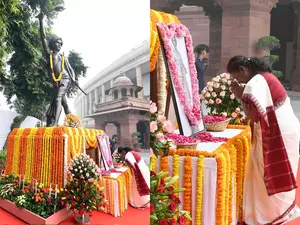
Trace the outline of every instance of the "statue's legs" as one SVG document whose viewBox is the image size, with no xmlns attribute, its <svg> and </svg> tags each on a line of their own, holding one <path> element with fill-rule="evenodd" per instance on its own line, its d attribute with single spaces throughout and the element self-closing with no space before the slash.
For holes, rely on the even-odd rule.
<svg viewBox="0 0 300 225">
<path fill-rule="evenodd" d="M 65 87 L 59 87 L 58 90 L 57 95 L 55 101 L 56 105 L 56 109 L 55 118 L 54 126 L 58 126 L 59 120 L 62 110 L 62 106 L 63 98 L 67 90 L 67 88 Z"/>
<path fill-rule="evenodd" d="M 64 109 L 65 115 L 67 115 L 71 113 L 71 112 L 68 106 L 66 97 L 67 96 L 63 95 L 62 100 L 62 105 Z"/>
</svg>

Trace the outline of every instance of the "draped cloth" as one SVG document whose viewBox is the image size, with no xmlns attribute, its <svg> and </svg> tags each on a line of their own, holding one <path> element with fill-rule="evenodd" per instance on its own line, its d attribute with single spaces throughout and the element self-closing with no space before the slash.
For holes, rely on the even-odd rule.
<svg viewBox="0 0 300 225">
<path fill-rule="evenodd" d="M 133 176 L 133 181 L 131 185 L 131 189 L 130 204 L 134 207 L 141 208 L 146 207 L 149 205 L 150 199 L 150 173 L 149 168 L 141 157 L 136 152 L 132 151 L 131 151 L 126 154 L 125 159 L 129 166 L 132 172 Z"/>
<path fill-rule="evenodd" d="M 242 97 L 242 101 L 249 105 L 253 104 L 258 113 L 258 119 L 254 125 L 253 133 L 252 148 L 246 170 L 244 190 L 244 219 L 247 225 L 281 224 L 290 220 L 295 217 L 299 216 L 299 210 L 295 203 L 295 189 L 297 186 L 295 178 L 297 174 L 299 158 L 299 153 L 300 127 L 299 122 L 293 111 L 289 99 L 285 90 L 276 77 L 269 73 L 264 73 L 261 75 L 256 75 L 247 83 Z"/>
</svg>

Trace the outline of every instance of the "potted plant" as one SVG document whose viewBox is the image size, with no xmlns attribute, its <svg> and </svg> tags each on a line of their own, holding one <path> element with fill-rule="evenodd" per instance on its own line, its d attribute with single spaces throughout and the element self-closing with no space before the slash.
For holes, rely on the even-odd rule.
<svg viewBox="0 0 300 225">
<path fill-rule="evenodd" d="M 280 42 L 280 40 L 273 36 L 264 36 L 259 39 L 256 46 L 258 50 L 258 51 L 262 52 L 259 54 L 263 57 L 261 57 L 268 65 L 272 67 L 272 66 L 275 62 L 279 61 L 279 56 L 277 55 L 271 55 L 271 51 L 275 49 L 277 49 L 281 47 Z M 272 72 L 277 78 L 281 78 L 283 75 L 284 74 L 280 71 L 274 70 Z"/>
<path fill-rule="evenodd" d="M 100 169 L 92 159 L 88 155 L 84 154 L 81 154 L 74 157 L 71 162 L 68 171 L 72 178 L 67 184 L 64 190 L 61 195 L 61 199 L 63 203 L 70 209 L 77 213 L 75 217 L 76 224 L 90 224 L 91 219 L 90 219 L 89 215 L 95 210 L 103 211 L 106 201 L 104 198 L 103 189 L 98 183 L 99 178 L 101 173 Z"/>
<path fill-rule="evenodd" d="M 192 220 L 188 212 L 183 210 L 179 210 L 180 200 L 175 193 L 183 192 L 186 189 L 182 188 L 174 189 L 174 183 L 178 180 L 178 176 L 170 177 L 165 176 L 169 173 L 163 172 L 156 174 L 151 171 L 150 184 L 151 182 L 150 193 L 150 224 L 153 225 L 164 224 L 168 224 L 177 225 L 175 224 L 184 225 L 185 223 L 185 219 Z"/>
</svg>

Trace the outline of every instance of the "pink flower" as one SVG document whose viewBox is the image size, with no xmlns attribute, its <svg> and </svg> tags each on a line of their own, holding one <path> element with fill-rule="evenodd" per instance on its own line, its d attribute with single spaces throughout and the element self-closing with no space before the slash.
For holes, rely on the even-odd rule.
<svg viewBox="0 0 300 225">
<path fill-rule="evenodd" d="M 241 112 L 240 108 L 236 108 L 235 112 L 238 114 Z"/>
<path fill-rule="evenodd" d="M 208 91 L 212 92 L 214 90 L 212 89 L 214 88 L 210 87 L 209 86 Z"/>
<path fill-rule="evenodd" d="M 153 114 L 157 112 L 157 108 L 156 103 L 152 102 L 150 106 L 150 113 Z"/>
<path fill-rule="evenodd" d="M 208 103 L 211 104 L 215 103 L 214 102 L 211 98 Z"/>
<path fill-rule="evenodd" d="M 220 84 L 219 83 L 215 83 L 214 86 L 214 88 L 219 88 Z"/>
<path fill-rule="evenodd" d="M 226 79 L 230 79 L 230 74 L 226 73 L 225 76 Z"/>
<path fill-rule="evenodd" d="M 156 121 L 152 121 L 151 123 L 150 121 L 150 131 L 151 133 L 155 132 L 158 128 L 157 123 Z"/>
<path fill-rule="evenodd" d="M 235 99 L 235 95 L 232 93 L 230 96 L 230 97 L 233 101 Z"/>
<path fill-rule="evenodd" d="M 216 92 L 212 92 L 212 96 L 215 97 L 217 96 Z"/>
<path fill-rule="evenodd" d="M 223 91 L 221 93 L 220 91 L 220 96 L 223 97 L 225 97 L 226 93 L 227 92 Z"/>
<path fill-rule="evenodd" d="M 223 73 L 219 76 L 222 78 L 224 78 L 226 73 Z"/>
<path fill-rule="evenodd" d="M 213 83 L 212 82 L 208 82 L 207 85 L 207 87 L 213 87 Z"/>
<path fill-rule="evenodd" d="M 223 91 L 226 90 L 226 86 L 225 85 L 221 85 L 221 88 Z"/>
<path fill-rule="evenodd" d="M 207 98 L 211 97 L 211 95 L 208 91 L 205 95 L 205 97 L 209 97 Z"/>
<path fill-rule="evenodd" d="M 224 112 L 220 115 L 223 117 L 227 117 L 227 113 L 225 112 Z"/>
<path fill-rule="evenodd" d="M 166 117 L 163 115 L 158 115 L 157 118 L 158 121 L 162 123 L 164 123 L 166 121 Z"/>
<path fill-rule="evenodd" d="M 206 91 L 206 89 L 204 89 L 200 92 L 204 95 Z"/>
<path fill-rule="evenodd" d="M 168 133 L 173 133 L 174 129 L 172 122 L 168 121 L 166 121 L 163 125 L 163 130 Z"/>
<path fill-rule="evenodd" d="M 152 148 L 150 148 L 150 157 L 152 157 L 154 153 L 153 152 Z"/>
<path fill-rule="evenodd" d="M 208 103 L 207 99 L 206 101 L 205 99 L 204 104 L 207 105 Z"/>
<path fill-rule="evenodd" d="M 234 118 L 238 117 L 236 116 L 238 115 L 234 112 L 230 115 Z"/>
<path fill-rule="evenodd" d="M 165 138 L 164 134 L 160 132 L 161 133 L 157 133 L 156 136 L 156 138 L 159 139 L 157 140 L 161 142 L 165 140 Z"/>
<path fill-rule="evenodd" d="M 89 184 L 90 183 L 93 183 L 94 182 L 94 178 L 92 178 L 88 179 Z"/>
<path fill-rule="evenodd" d="M 216 100 L 216 104 L 219 104 L 223 101 L 221 99 L 217 98 Z"/>
<path fill-rule="evenodd" d="M 229 80 L 227 81 L 228 85 L 231 85 L 231 80 Z"/>
<path fill-rule="evenodd" d="M 200 99 L 202 100 L 206 99 L 205 98 L 203 94 L 200 94 Z"/>
</svg>

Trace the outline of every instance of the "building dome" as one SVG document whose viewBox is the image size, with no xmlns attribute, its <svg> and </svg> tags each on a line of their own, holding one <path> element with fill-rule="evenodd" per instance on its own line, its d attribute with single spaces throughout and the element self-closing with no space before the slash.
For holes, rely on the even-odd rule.
<svg viewBox="0 0 300 225">
<path fill-rule="evenodd" d="M 128 86 L 133 85 L 132 81 L 127 77 L 124 75 L 123 75 L 119 77 L 114 81 L 113 86 L 113 87 L 124 86 Z"/>
</svg>

